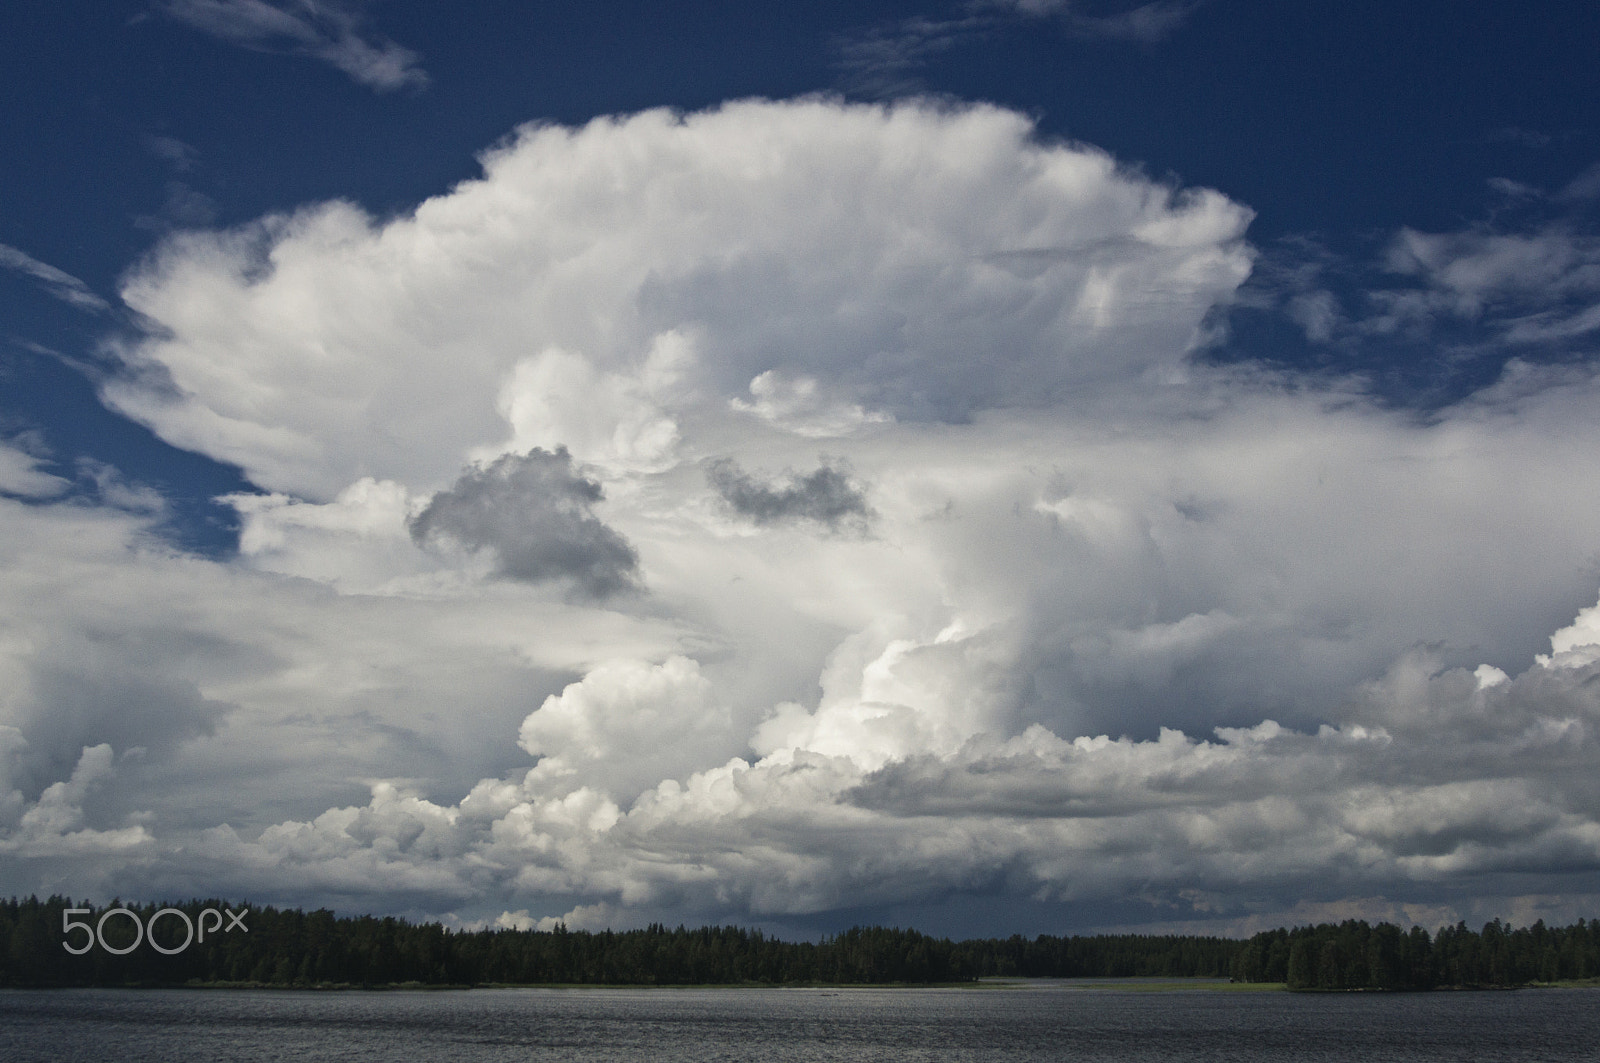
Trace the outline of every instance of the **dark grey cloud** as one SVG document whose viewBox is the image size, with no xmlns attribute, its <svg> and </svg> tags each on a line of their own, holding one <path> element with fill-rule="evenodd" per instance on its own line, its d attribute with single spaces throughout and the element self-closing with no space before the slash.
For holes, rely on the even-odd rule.
<svg viewBox="0 0 1600 1063">
<path fill-rule="evenodd" d="M 817 470 L 802 476 L 787 470 L 782 481 L 764 481 L 747 473 L 732 459 L 718 459 L 707 466 L 707 479 L 711 486 L 736 513 L 761 525 L 813 521 L 834 530 L 864 531 L 872 515 L 863 491 L 848 475 L 848 468 L 841 463 L 824 460 Z"/>
<path fill-rule="evenodd" d="M 193 682 L 140 672 L 128 658 L 127 647 L 113 647 L 91 638 L 58 648 L 52 659 L 38 664 L 28 678 L 26 698 L 3 722 L 15 724 L 26 743 L 25 752 L 9 773 L 0 764 L 0 779 L 7 775 L 32 798 L 49 783 L 67 778 L 85 748 L 106 743 L 120 756 L 132 752 L 145 759 L 163 761 L 188 740 L 214 734 L 218 723 L 233 706 L 203 696 Z"/>
<path fill-rule="evenodd" d="M 421 545 L 441 538 L 472 549 L 491 549 L 497 557 L 496 574 L 528 583 L 568 579 L 585 594 L 599 598 L 633 587 L 639 558 L 630 543 L 592 514 L 592 506 L 604 496 L 600 485 L 577 472 L 565 446 L 551 452 L 536 447 L 525 455 L 506 455 L 486 467 L 470 467 L 450 489 L 438 493 L 410 523 L 411 537 Z"/>
<path fill-rule="evenodd" d="M 366 28 L 363 0 L 166 0 L 157 7 L 168 16 L 221 39 L 252 50 L 306 56 L 330 63 L 359 83 L 379 91 L 425 87 L 429 78 L 417 64 L 418 54 Z"/>
</svg>

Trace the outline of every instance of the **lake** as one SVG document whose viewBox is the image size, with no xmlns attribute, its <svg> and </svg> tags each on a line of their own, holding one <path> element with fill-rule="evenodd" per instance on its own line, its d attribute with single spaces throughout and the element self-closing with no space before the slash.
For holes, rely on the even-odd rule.
<svg viewBox="0 0 1600 1063">
<path fill-rule="evenodd" d="M 1394 995 L 1216 991 L 1201 988 L 1148 992 L 1123 984 L 1047 983 L 1017 986 L 938 989 L 508 989 L 370 992 L 147 990 L 0 991 L 0 1060 L 237 1061 L 364 1060 L 557 1061 L 899 1061 L 1283 1061 L 1470 1061 L 1474 1062 L 1600 1060 L 1600 989 L 1563 989 Z"/>
</svg>

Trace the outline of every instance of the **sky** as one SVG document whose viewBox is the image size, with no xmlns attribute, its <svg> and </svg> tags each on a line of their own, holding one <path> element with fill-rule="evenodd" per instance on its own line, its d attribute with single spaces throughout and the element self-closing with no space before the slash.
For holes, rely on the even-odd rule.
<svg viewBox="0 0 1600 1063">
<path fill-rule="evenodd" d="M 810 938 L 873 922 L 956 936 L 1136 931 L 1223 934 L 1347 917 L 1421 924 L 1600 917 L 1600 65 L 1600 8 L 1578 3 L 996 0 L 793 4 L 363 0 L 61 0 L 0 7 L 0 870 L 0 893 L 155 899 L 205 896 L 511 927 L 737 923 Z"/>
</svg>

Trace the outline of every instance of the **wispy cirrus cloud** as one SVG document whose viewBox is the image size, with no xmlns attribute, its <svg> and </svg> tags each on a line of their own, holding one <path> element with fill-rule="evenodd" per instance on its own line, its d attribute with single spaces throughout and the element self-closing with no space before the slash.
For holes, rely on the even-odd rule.
<svg viewBox="0 0 1600 1063">
<path fill-rule="evenodd" d="M 0 269 L 6 269 L 31 277 L 41 283 L 51 295 L 82 310 L 98 313 L 109 310 L 109 304 L 93 292 L 84 281 L 51 265 L 40 261 L 14 247 L 0 243 Z"/>
<path fill-rule="evenodd" d="M 899 21 L 861 27 L 840 36 L 834 41 L 835 63 L 848 90 L 870 96 L 889 97 L 926 91 L 922 73 L 934 58 L 1019 25 L 1050 19 L 1067 37 L 1152 44 L 1165 39 L 1180 29 L 1204 0 L 1159 0 L 1120 10 L 1103 10 L 1104 4 L 1089 6 L 1069 0 L 972 0 L 945 18 L 917 15 Z"/>
<path fill-rule="evenodd" d="M 1522 352 L 1532 345 L 1578 338 L 1600 329 L 1600 240 L 1563 223 L 1530 230 L 1502 231 L 1483 224 L 1452 232 L 1430 233 L 1404 227 L 1391 239 L 1377 266 L 1344 260 L 1307 240 L 1288 241 L 1276 262 L 1269 261 L 1259 275 L 1263 285 L 1275 286 L 1283 310 L 1315 344 L 1349 344 L 1374 336 L 1392 336 L 1418 341 L 1435 339 L 1452 326 L 1471 326 L 1475 348 Z M 1352 289 L 1341 294 L 1335 290 L 1347 285 Z"/>
<path fill-rule="evenodd" d="M 177 138 L 160 135 L 153 135 L 146 138 L 145 147 L 150 154 L 168 163 L 176 173 L 187 172 L 194 169 L 199 157 L 199 152 L 195 147 Z"/>
<path fill-rule="evenodd" d="M 162 0 L 157 9 L 166 15 L 216 37 L 253 50 L 305 56 L 331 64 L 357 82 L 380 92 L 427 86 L 428 76 L 418 64 L 419 54 L 367 28 L 363 0 Z"/>
<path fill-rule="evenodd" d="M 1403 229 L 1390 246 L 1386 264 L 1394 273 L 1417 280 L 1421 288 L 1379 294 L 1392 310 L 1392 321 L 1379 319 L 1386 327 L 1425 326 L 1440 317 L 1487 321 L 1504 342 L 1517 345 L 1572 338 L 1600 328 L 1600 239 L 1555 224 L 1532 232 L 1498 232 L 1483 228 L 1436 234 Z"/>
<path fill-rule="evenodd" d="M 1279 352 L 1246 344 L 1251 355 L 1276 360 L 1303 339 L 1302 356 L 1336 375 L 1350 373 L 1411 406 L 1455 401 L 1515 367 L 1517 375 L 1539 365 L 1564 364 L 1592 349 L 1600 330 L 1600 239 L 1595 233 L 1596 206 L 1600 204 L 1600 166 L 1593 166 L 1553 190 L 1499 177 L 1488 179 L 1483 215 L 1456 228 L 1428 230 L 1406 226 L 1335 247 L 1321 234 L 1292 234 L 1261 248 L 1251 276 L 1228 311 L 1232 327 L 1219 330 L 1218 336 L 1269 335 Z"/>
<path fill-rule="evenodd" d="M 1178 30 L 1204 0 L 1157 0 L 1121 10 L 1084 10 L 1105 8 L 1104 4 L 1087 5 L 1073 0 L 991 0 L 991 6 L 1033 17 L 1056 17 L 1068 33 L 1077 36 L 1151 43 L 1165 39 Z"/>
<path fill-rule="evenodd" d="M 976 14 L 967 17 L 940 19 L 918 16 L 892 23 L 861 28 L 835 40 L 836 65 L 851 90 L 874 96 L 892 96 L 922 91 L 925 87 L 920 73 L 931 59 L 994 30 L 1000 21 L 991 16 Z"/>
</svg>

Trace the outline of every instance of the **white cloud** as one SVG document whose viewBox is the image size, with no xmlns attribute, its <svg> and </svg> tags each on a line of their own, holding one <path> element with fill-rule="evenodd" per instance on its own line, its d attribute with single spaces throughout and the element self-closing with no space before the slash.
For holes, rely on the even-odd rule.
<svg viewBox="0 0 1600 1063">
<path fill-rule="evenodd" d="M 314 58 L 336 67 L 357 82 L 380 92 L 427 86 L 428 76 L 417 64 L 418 54 L 364 27 L 364 0 L 160 0 L 158 7 L 166 15 L 226 41 L 258 51 L 280 52 Z"/>
<path fill-rule="evenodd" d="M 599 373 L 586 358 L 553 347 L 516 363 L 498 396 L 497 409 L 512 429 L 511 439 L 497 447 L 479 449 L 473 456 L 482 460 L 508 453 L 524 453 L 536 447 L 552 451 L 564 446 L 582 461 L 620 471 L 658 471 L 672 465 L 679 436 L 677 424 L 656 404 L 674 386 L 694 360 L 692 344 L 680 334 L 672 330 L 655 336 L 638 374 Z"/>
<path fill-rule="evenodd" d="M 10 784 L 34 801 L 47 786 L 68 778 L 83 746 L 109 745 L 120 755 L 139 747 L 96 801 L 104 810 L 152 811 L 149 829 L 170 840 L 227 821 L 244 830 L 326 808 L 372 778 L 402 775 L 426 787 L 464 793 L 484 774 L 485 765 L 528 763 L 514 743 L 518 724 L 538 701 L 605 659 L 621 654 L 664 657 L 680 647 L 683 631 L 671 621 L 569 606 L 536 590 L 513 586 L 463 593 L 459 579 L 419 577 L 379 597 L 359 583 L 343 595 L 323 584 L 327 549 L 356 552 L 332 532 L 344 517 L 344 534 L 360 543 L 369 534 L 380 555 L 388 534 L 368 532 L 361 519 L 382 502 L 347 497 L 344 514 L 310 514 L 276 506 L 283 545 L 229 565 L 175 555 L 147 535 L 149 516 L 77 504 L 40 506 L 0 500 L 0 601 L 0 728 L 13 728 L 23 744 L 11 753 Z M 296 572 L 288 579 L 254 562 L 263 555 Z M 119 827 L 114 816 L 89 823 L 99 830 Z M 403 529 L 393 539 L 415 552 Z"/>
<path fill-rule="evenodd" d="M 1027 897 L 1101 899 L 1145 891 L 1167 912 L 1193 887 L 1233 899 L 1214 915 L 1285 910 L 1283 897 L 1383 896 L 1436 908 L 1443 883 L 1469 880 L 1506 897 L 1548 892 L 1594 829 L 1586 779 L 1597 708 L 1576 655 L 1588 612 L 1551 646 L 1564 657 L 1501 682 L 1409 656 L 1372 686 L 1358 686 L 1418 637 L 1503 648 L 1566 588 L 1600 526 L 1557 488 L 1583 469 L 1594 438 L 1567 436 L 1593 392 L 1545 388 L 1516 409 L 1472 405 L 1429 429 L 1367 410 L 1325 410 L 1288 395 L 1235 393 L 1238 409 L 1129 437 L 1015 414 L 968 426 L 917 426 L 854 449 L 852 459 L 874 483 L 876 539 L 842 541 L 789 530 L 734 535 L 695 508 L 693 470 L 666 470 L 608 514 L 639 545 L 652 594 L 632 607 L 673 616 L 692 629 L 604 658 L 626 629 L 529 591 L 503 603 L 472 581 L 367 582 L 384 594 L 329 597 L 200 565 L 201 587 L 176 598 L 165 562 L 133 583 L 155 631 L 197 610 L 207 631 L 256 661 L 237 679 L 176 659 L 207 695 L 237 705 L 216 733 L 171 760 L 203 775 L 205 764 L 272 752 L 250 794 L 338 770 L 341 778 L 424 774 L 417 744 L 473 731 L 467 762 L 483 764 L 521 736 L 520 767 L 481 780 L 464 801 L 434 796 L 442 780 L 379 787 L 370 802 L 325 804 L 259 833 L 234 805 L 211 807 L 236 829 L 191 839 L 219 879 L 253 891 L 323 891 L 451 911 L 489 903 L 551 919 L 580 908 L 626 922 L 631 911 L 761 919 L 870 903 L 907 903 L 992 887 Z M 283 513 L 282 540 L 308 552 L 406 545 L 401 489 L 366 483 L 329 507 L 277 501 L 253 516 Z M 585 677 L 551 685 L 527 707 L 533 654 Z M 808 442 L 779 432 L 756 443 L 800 449 Z M 1246 724 L 1198 741 L 1224 718 Z"/>
<path fill-rule="evenodd" d="M 141 823 L 104 831 L 85 827 L 83 805 L 89 793 L 113 773 L 113 752 L 109 744 L 83 747 L 81 755 L 69 778 L 49 785 L 32 804 L 23 802 L 21 791 L 0 792 L 0 851 L 15 860 L 59 858 L 138 857 L 154 841 Z M 0 726 L 0 741 L 26 745 L 14 729 Z"/>
<path fill-rule="evenodd" d="M 814 377 L 789 378 L 776 370 L 767 370 L 750 380 L 749 392 L 754 401 L 749 402 L 737 397 L 728 400 L 731 408 L 760 417 L 769 423 L 809 438 L 824 438 L 847 435 L 865 426 L 892 422 L 893 418 L 883 411 L 866 411 L 859 405 L 825 395 Z"/>
<path fill-rule="evenodd" d="M 1513 899 L 1517 883 L 1559 880 L 1571 863 L 1600 857 L 1590 766 L 1600 707 L 1590 689 L 1595 665 L 1537 665 L 1502 687 L 1482 691 L 1463 670 L 1431 674 L 1404 663 L 1372 689 L 1353 720 L 1311 734 L 1268 723 L 1201 741 L 1168 729 L 1155 739 L 1059 738 L 1037 724 L 1007 740 L 984 736 L 943 752 L 897 757 L 874 769 L 849 756 L 789 749 L 752 763 L 741 759 L 661 785 L 624 808 L 585 787 L 552 797 L 536 771 L 524 785 L 485 783 L 457 808 L 443 808 L 378 787 L 369 805 L 332 811 L 312 822 L 277 826 L 241 848 L 269 884 L 305 875 L 332 884 L 354 870 L 417 879 L 439 894 L 460 898 L 498 886 L 502 896 L 587 897 L 567 918 L 598 911 L 612 924 L 643 908 L 768 918 L 844 906 L 925 900 L 992 886 L 1042 899 L 1093 900 L 1142 892 L 1161 908 L 1215 913 L 1212 927 L 1260 923 L 1275 897 L 1300 895 L 1296 912 L 1354 910 L 1437 920 L 1461 910 L 1444 902 L 1348 902 L 1380 890 L 1427 894 L 1429 885 L 1472 881 Z M 527 907 L 502 919 L 539 926 Z"/>
<path fill-rule="evenodd" d="M 660 468 L 694 417 L 717 417 L 758 378 L 826 381 L 830 404 L 910 418 L 962 418 L 979 409 L 1066 401 L 1090 382 L 1167 370 L 1183 361 L 1206 310 L 1244 278 L 1250 257 L 1239 238 L 1250 214 L 1213 192 L 1177 192 L 1119 169 L 1109 157 L 1087 148 L 1036 143 L 1021 116 L 991 108 L 857 107 L 810 100 L 737 103 L 686 117 L 658 111 L 566 129 L 531 126 L 484 158 L 485 176 L 379 227 L 349 204 L 327 204 L 227 232 L 172 237 L 128 282 L 123 297 L 164 330 L 122 350 L 128 364 L 160 371 L 108 384 L 107 399 L 172 442 L 239 464 L 260 486 L 325 501 L 362 475 L 430 490 L 445 485 L 469 457 L 564 442 L 580 460 L 616 470 Z M 805 410 L 785 411 L 775 392 L 772 416 L 817 425 Z M 575 412 L 593 400 L 593 421 Z"/>
<path fill-rule="evenodd" d="M 1560 222 L 1528 232 L 1499 232 L 1481 226 L 1450 233 L 1424 233 L 1407 228 L 1397 234 L 1386 252 L 1386 269 L 1419 282 L 1420 286 L 1376 288 L 1367 293 L 1375 312 L 1351 325 L 1360 334 L 1402 334 L 1426 339 L 1444 324 L 1469 322 L 1481 328 L 1484 342 L 1502 346 L 1561 345 L 1591 337 L 1600 324 L 1600 242 Z M 1319 321 L 1305 321 L 1308 332 L 1319 327 L 1327 334 L 1345 323 L 1329 317 L 1324 328 Z"/>
<path fill-rule="evenodd" d="M 1600 603 L 1580 611 L 1572 624 L 1557 631 L 1550 638 L 1552 652 L 1559 660 L 1570 662 L 1600 660 Z M 1547 665 L 1551 658 L 1540 656 L 1539 661 Z"/>
<path fill-rule="evenodd" d="M 424 577 L 435 568 L 410 539 L 407 522 L 421 507 L 402 484 L 365 477 L 349 485 L 327 504 L 305 502 L 283 494 L 239 494 L 222 497 L 240 517 L 239 552 L 255 568 L 321 581 L 345 591 L 376 591 L 413 577 Z"/>
<path fill-rule="evenodd" d="M 51 295 L 79 309 L 97 313 L 104 312 L 110 308 L 109 304 L 93 292 L 82 280 L 46 263 L 42 262 L 11 246 L 0 244 L 0 269 L 6 269 L 29 276 L 40 282 Z"/>
<path fill-rule="evenodd" d="M 131 370 L 105 394 L 169 440 L 239 464 L 266 494 L 231 496 L 243 522 L 239 558 L 212 562 L 172 555 L 147 538 L 148 514 L 0 501 L 0 725 L 16 731 L 16 809 L 70 778 L 81 748 L 146 746 L 82 810 L 89 829 L 113 830 L 133 810 L 164 855 L 102 865 L 104 882 L 358 903 L 513 921 L 768 917 L 987 893 L 1054 900 L 1147 897 L 1161 916 L 1231 919 L 1374 899 L 1428 913 L 1474 898 L 1587 897 L 1600 829 L 1591 769 L 1600 720 L 1588 651 L 1594 590 L 1599 377 L 1582 361 L 1556 371 L 1514 364 L 1497 384 L 1423 421 L 1347 392 L 1189 360 L 1209 311 L 1231 299 L 1253 256 L 1240 237 L 1249 213 L 1220 195 L 1157 185 L 1089 148 L 1038 142 L 1023 118 L 991 107 L 861 107 L 809 99 L 526 128 L 485 158 L 485 175 L 381 225 L 347 204 L 326 204 L 229 232 L 176 234 L 131 277 L 123 297 L 157 326 L 119 347 Z M 573 598 L 534 548 L 612 541 L 625 543 L 637 593 Z M 828 515 L 866 511 L 859 534 L 829 534 Z M 426 512 L 455 514 L 436 537 Z"/>
<path fill-rule="evenodd" d="M 1534 292 L 1544 297 L 1600 294 L 1600 242 L 1553 226 L 1532 234 L 1469 231 L 1431 235 L 1406 228 L 1397 236 L 1388 254 L 1390 269 L 1424 278 L 1433 290 L 1453 297 L 1453 311 L 1463 316 L 1476 316 L 1495 300 Z"/>
<path fill-rule="evenodd" d="M 0 492 L 25 498 L 43 499 L 59 496 L 71 486 L 69 481 L 40 469 L 43 459 L 25 450 L 0 441 Z"/>
<path fill-rule="evenodd" d="M 1341 323 L 1341 315 L 1336 297 L 1330 291 L 1319 290 L 1295 295 L 1289 300 L 1288 309 L 1289 315 L 1304 330 L 1308 340 L 1314 343 L 1327 343 L 1334 337 L 1336 329 Z"/>
<path fill-rule="evenodd" d="M 698 768 L 716 765 L 743 747 L 745 736 L 733 733 L 728 709 L 717 704 L 712 687 L 695 661 L 675 654 L 657 666 L 637 661 L 607 661 L 558 695 L 552 695 L 521 724 L 517 744 L 538 759 L 525 784 L 539 792 L 565 793 L 587 783 L 628 801 L 665 778 L 681 778 Z"/>
</svg>

